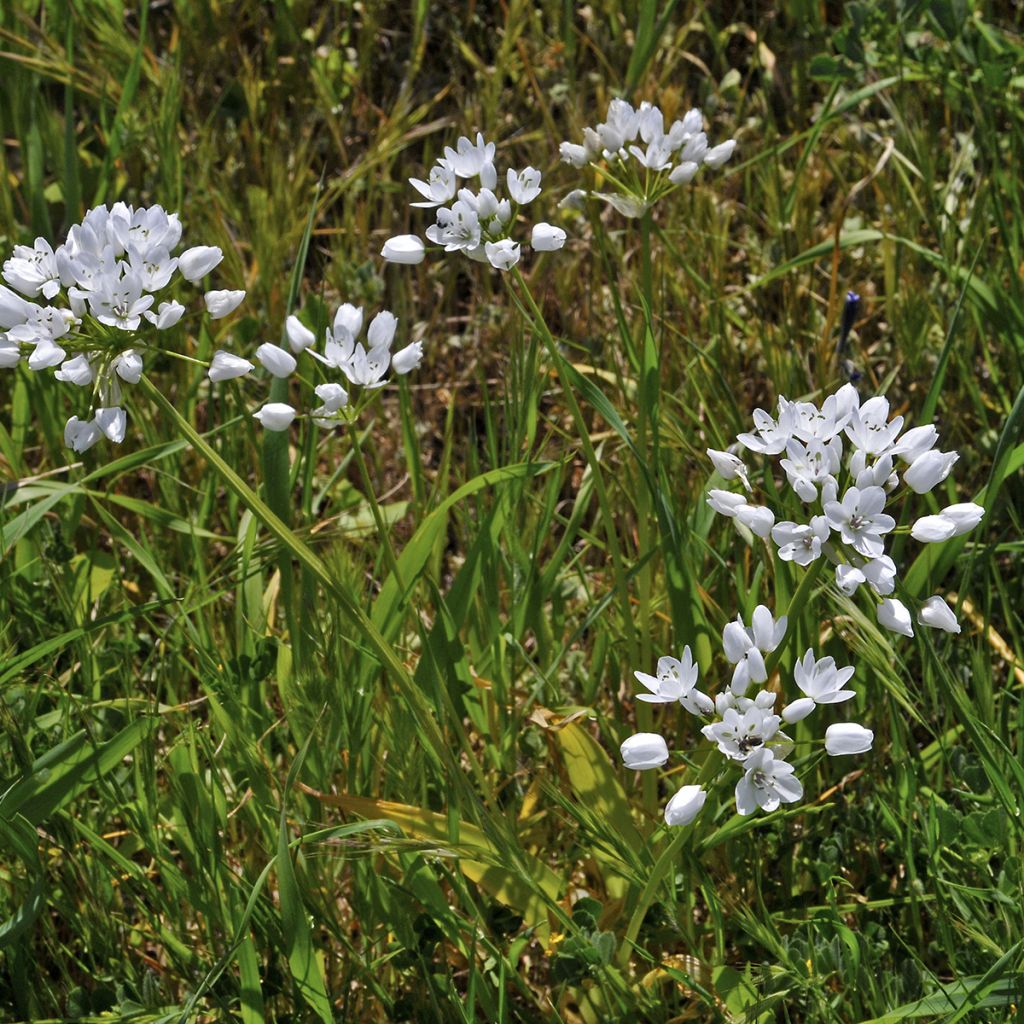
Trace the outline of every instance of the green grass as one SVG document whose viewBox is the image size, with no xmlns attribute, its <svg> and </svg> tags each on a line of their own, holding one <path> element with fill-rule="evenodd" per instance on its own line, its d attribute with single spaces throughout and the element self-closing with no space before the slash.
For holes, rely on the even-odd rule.
<svg viewBox="0 0 1024 1024">
<path fill-rule="evenodd" d="M 302 425 L 276 450 L 245 415 L 268 391 L 262 380 L 210 392 L 189 365 L 165 360 L 129 396 L 129 438 L 71 462 L 62 442 L 66 391 L 22 369 L 0 373 L 0 1020 L 261 1021 L 1010 1021 L 1024 996 L 1022 506 L 1024 399 L 1024 128 L 1020 15 L 1008 5 L 953 3 L 714 5 L 596 0 L 592 3 L 175 3 L 14 3 L 0 7 L 0 248 L 63 232 L 92 201 L 158 203 L 182 213 L 186 243 L 224 247 L 223 286 L 249 290 L 241 313 L 189 342 L 199 353 L 279 339 L 288 311 L 320 324 L 340 301 L 392 309 L 427 345 L 425 365 L 370 406 L 351 435 Z M 861 759 L 802 758 L 806 802 L 752 821 L 733 816 L 726 786 L 690 829 L 659 828 L 662 800 L 699 762 L 658 781 L 622 770 L 616 748 L 647 717 L 634 707 L 632 671 L 690 642 L 709 681 L 727 678 L 716 640 L 726 620 L 764 600 L 784 609 L 802 579 L 706 509 L 707 447 L 723 448 L 757 406 L 834 387 L 837 320 L 848 287 L 864 296 L 849 358 L 913 422 L 934 419 L 961 459 L 944 499 L 984 501 L 984 527 L 956 543 L 899 552 L 910 594 L 957 593 L 965 633 L 899 640 L 818 586 L 795 629 L 858 669 L 854 717 L 876 731 L 874 752 Z M 483 129 L 505 162 L 542 168 L 544 216 L 570 231 L 567 249 L 525 267 L 521 285 L 462 259 L 391 268 L 376 256 L 385 237 L 427 225 L 406 187 L 459 134 Z M 652 275 L 644 280 L 640 223 L 557 213 L 553 203 L 578 182 L 556 153 L 620 93 L 660 102 L 669 117 L 700 104 L 716 137 L 740 139 L 732 164 L 658 206 L 649 227 Z M 530 328 L 527 285 L 553 337 Z M 680 718 L 674 747 L 695 746 L 694 729 Z"/>
</svg>

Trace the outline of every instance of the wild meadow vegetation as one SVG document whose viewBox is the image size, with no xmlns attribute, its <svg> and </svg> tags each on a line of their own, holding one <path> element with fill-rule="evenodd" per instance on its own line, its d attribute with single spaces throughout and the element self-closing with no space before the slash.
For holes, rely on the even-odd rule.
<svg viewBox="0 0 1024 1024">
<path fill-rule="evenodd" d="M 1024 994 L 1024 651 L 1021 468 L 1024 463 L 1024 51 L 1018 6 L 957 0 L 754 4 L 671 2 L 142 2 L 12 0 L 0 6 L 0 250 L 6 263 L 0 327 L 0 1013 L 3 1021 L 823 1022 L 1014 1021 Z M 471 213 L 416 208 L 415 177 L 449 204 L 466 187 Z M 642 102 L 658 105 L 679 151 L 658 165 L 661 123 Z M 40 276 L 39 237 L 71 261 Z M 611 113 L 640 110 L 618 153 Z M 116 203 L 177 213 L 131 224 Z"/>
</svg>

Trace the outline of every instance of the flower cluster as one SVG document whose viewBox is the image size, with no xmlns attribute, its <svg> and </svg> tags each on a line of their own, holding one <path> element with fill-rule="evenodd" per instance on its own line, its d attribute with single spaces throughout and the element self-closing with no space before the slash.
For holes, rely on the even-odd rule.
<svg viewBox="0 0 1024 1024">
<path fill-rule="evenodd" d="M 661 657 L 654 676 L 637 670 L 635 677 L 647 691 L 637 698 L 650 704 L 679 704 L 691 714 L 705 721 L 700 732 L 726 760 L 722 770 L 736 769 L 741 773 L 735 785 L 736 810 L 743 816 L 760 809 L 769 812 L 803 797 L 803 788 L 787 758 L 796 746 L 781 728 L 807 718 L 820 705 L 840 704 L 854 697 L 856 692 L 845 688 L 855 672 L 852 667 L 838 668 L 831 656 L 818 660 L 809 648 L 794 669 L 793 679 L 802 696 L 786 704 L 777 714 L 775 708 L 779 694 L 764 687 L 751 694 L 750 685 L 769 681 L 765 657 L 779 647 L 786 635 L 787 617 L 775 620 L 766 605 L 756 607 L 749 627 L 739 617 L 725 626 L 722 639 L 723 652 L 733 668 L 731 683 L 713 698 L 697 689 L 699 671 L 687 645 L 680 658 Z M 669 746 L 661 734 L 639 732 L 620 745 L 625 766 L 638 771 L 660 767 L 669 761 Z M 832 756 L 864 753 L 871 748 L 874 733 L 855 722 L 832 723 L 825 731 L 824 748 Z M 695 819 L 708 795 L 699 784 L 679 788 L 665 807 L 664 816 L 668 825 L 687 825 Z"/>
<path fill-rule="evenodd" d="M 157 303 L 159 294 L 172 287 L 178 277 L 195 285 L 220 263 L 223 253 L 215 246 L 195 246 L 173 257 L 183 231 L 177 213 L 168 213 L 159 206 L 138 209 L 121 202 L 91 209 L 55 250 L 42 236 L 32 246 L 18 245 L 3 265 L 4 286 L 0 286 L 0 367 L 11 368 L 24 361 L 32 372 L 53 369 L 56 380 L 81 388 L 92 388 L 86 417 L 70 416 L 64 432 L 65 443 L 77 452 L 83 452 L 105 436 L 116 444 L 124 439 L 127 415 L 121 405 L 121 384 L 138 382 L 143 372 L 145 352 L 152 346 L 152 334 L 175 327 L 187 309 L 173 297 Z M 206 291 L 205 306 L 212 318 L 226 317 L 242 302 L 245 291 Z"/>
<path fill-rule="evenodd" d="M 486 142 L 482 134 L 478 132 L 475 143 L 467 137 L 460 137 L 455 148 L 445 147 L 444 156 L 436 161 L 425 181 L 414 178 L 409 180 L 421 198 L 411 206 L 436 210 L 436 222 L 426 230 L 427 239 L 446 252 L 460 252 L 475 260 L 488 263 L 502 271 L 508 271 L 520 261 L 521 245 L 512 236 L 520 207 L 527 205 L 541 194 L 541 172 L 531 166 L 521 170 L 508 169 L 504 179 L 506 196 L 501 199 L 496 191 L 499 179 L 495 163 L 495 144 Z M 388 239 L 380 253 L 386 261 L 415 265 L 424 259 L 426 247 L 417 235 L 399 235 Z M 555 251 L 564 245 L 567 236 L 562 229 L 546 223 L 538 223 L 533 226 L 529 245 L 536 251 Z M 460 180 L 479 179 L 479 190 L 459 186 Z"/>
<path fill-rule="evenodd" d="M 399 321 L 390 311 L 381 311 L 368 323 L 365 346 L 359 339 L 363 329 L 364 315 L 362 309 L 346 303 L 338 309 L 331 326 L 326 333 L 323 353 L 314 350 L 315 335 L 295 316 L 290 316 L 285 325 L 291 352 L 273 343 L 265 343 L 256 350 L 255 357 L 271 376 L 282 379 L 291 376 L 298 367 L 297 357 L 305 353 L 331 371 L 337 371 L 350 384 L 370 393 L 384 386 L 389 369 L 402 376 L 419 366 L 423 356 L 422 342 L 413 342 L 392 355 L 391 348 Z M 350 403 L 350 393 L 340 381 L 330 380 L 317 385 L 314 390 L 319 404 L 310 411 L 317 426 L 329 428 L 343 422 Z M 288 428 L 298 413 L 292 405 L 281 402 L 271 402 L 263 405 L 254 415 L 264 428 L 273 431 L 282 431 Z M 209 372 L 210 379 L 217 381 L 245 375 L 254 368 L 252 363 L 226 353 L 217 353 Z"/>
<path fill-rule="evenodd" d="M 805 567 L 823 556 L 834 564 L 836 586 L 849 596 L 863 586 L 876 596 L 878 623 L 890 630 L 913 637 L 912 613 L 894 594 L 898 569 L 886 550 L 886 538 L 896 530 L 896 519 L 885 510 L 912 493 L 924 495 L 947 478 L 959 456 L 957 452 L 938 450 L 938 430 L 931 424 L 904 430 L 903 416 L 890 417 L 889 400 L 878 395 L 862 402 L 854 386 L 847 384 L 820 405 L 780 398 L 775 417 L 758 408 L 754 413 L 754 431 L 738 434 L 737 443 L 755 454 L 776 457 L 790 487 L 806 509 L 801 521 L 777 520 L 772 509 L 751 500 L 750 472 L 736 453 L 707 450 L 720 477 L 741 483 L 745 493 L 712 488 L 707 501 L 716 512 L 733 519 L 761 537 L 775 542 L 779 557 Z M 975 503 L 959 503 L 915 520 L 909 534 L 920 542 L 944 541 L 972 530 L 981 520 L 985 510 Z M 940 596 L 933 596 L 920 607 L 917 618 L 921 624 L 955 633 L 961 632 L 954 613 Z"/>
<path fill-rule="evenodd" d="M 664 116 L 659 107 L 643 101 L 637 109 L 625 100 L 613 99 L 609 105 L 605 122 L 584 129 L 582 145 L 566 141 L 559 146 L 562 159 L 576 168 L 597 165 L 602 176 L 618 188 L 615 194 L 594 193 L 628 217 L 640 216 L 660 198 L 678 186 L 690 183 L 703 165 L 717 170 L 732 156 L 736 143 L 733 139 L 709 148 L 700 109 L 693 108 L 666 130 Z M 562 202 L 576 203 L 585 194 L 577 190 Z"/>
</svg>

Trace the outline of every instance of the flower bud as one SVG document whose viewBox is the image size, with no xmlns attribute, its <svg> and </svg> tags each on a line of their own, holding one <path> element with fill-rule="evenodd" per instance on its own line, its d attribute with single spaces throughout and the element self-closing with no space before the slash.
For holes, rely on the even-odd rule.
<svg viewBox="0 0 1024 1024">
<path fill-rule="evenodd" d="M 254 366 L 251 362 L 224 350 L 218 350 L 214 355 L 208 373 L 209 379 L 214 382 L 218 382 L 243 376 L 251 372 Z"/>
<path fill-rule="evenodd" d="M 957 452 L 943 452 L 931 450 L 926 452 L 917 458 L 903 474 L 904 481 L 915 493 L 922 494 L 929 492 L 939 483 L 946 479 L 959 456 Z"/>
<path fill-rule="evenodd" d="M 222 250 L 215 246 L 196 246 L 185 251 L 178 258 L 178 269 L 186 280 L 194 283 L 201 279 L 220 263 L 223 258 Z"/>
<path fill-rule="evenodd" d="M 735 518 L 760 538 L 768 538 L 774 525 L 774 513 L 766 507 L 748 505 L 746 504 L 736 510 Z"/>
<path fill-rule="evenodd" d="M 143 315 L 159 330 L 167 329 L 178 323 L 186 311 L 184 306 L 176 301 L 161 303 L 155 314 L 150 310 L 146 310 Z"/>
<path fill-rule="evenodd" d="M 639 733 L 630 737 L 621 744 L 620 751 L 626 766 L 634 770 L 644 770 L 659 767 L 667 762 L 669 754 L 666 742 L 663 737 L 658 734 L 648 733 Z"/>
<path fill-rule="evenodd" d="M 244 290 L 215 290 L 204 293 L 204 301 L 212 319 L 219 319 L 225 317 L 231 313 L 240 305 L 246 294 Z"/>
<path fill-rule="evenodd" d="M 376 315 L 370 323 L 367 332 L 367 340 L 371 348 L 383 347 L 389 349 L 396 331 L 398 321 L 394 314 L 384 309 Z"/>
<path fill-rule="evenodd" d="M 130 349 L 121 353 L 113 362 L 113 367 L 118 376 L 127 383 L 135 384 L 140 381 L 143 370 L 143 363 L 142 356 L 135 349 Z"/>
<path fill-rule="evenodd" d="M 6 329 L 27 322 L 30 305 L 24 299 L 6 286 L 0 285 L 0 329 Z"/>
<path fill-rule="evenodd" d="M 297 411 L 291 406 L 284 403 L 267 403 L 253 415 L 265 429 L 276 432 L 286 430 L 294 420 Z"/>
<path fill-rule="evenodd" d="M 520 245 L 509 239 L 502 239 L 497 242 L 487 242 L 484 247 L 487 259 L 493 267 L 502 271 L 508 271 L 520 261 Z"/>
<path fill-rule="evenodd" d="M 566 232 L 558 227 L 542 221 L 533 226 L 531 234 L 531 247 L 536 251 L 557 251 L 564 246 L 566 239 Z"/>
<path fill-rule="evenodd" d="M 796 700 L 787 705 L 782 711 L 781 716 L 783 720 L 788 724 L 793 724 L 805 718 L 814 710 L 816 703 L 811 697 L 805 697 Z"/>
<path fill-rule="evenodd" d="M 28 359 L 28 365 L 31 370 L 37 371 L 55 366 L 63 362 L 66 356 L 65 350 L 48 338 L 44 338 L 36 344 Z"/>
<path fill-rule="evenodd" d="M 891 454 L 900 456 L 908 464 L 915 462 L 919 457 L 932 449 L 938 441 L 938 432 L 933 423 L 923 426 L 910 429 L 900 438 L 891 450 Z"/>
<path fill-rule="evenodd" d="M 257 359 L 271 375 L 280 379 L 287 378 L 296 368 L 297 364 L 294 356 L 279 346 L 271 343 L 265 343 L 257 348 L 255 355 Z"/>
<path fill-rule="evenodd" d="M 925 601 L 918 615 L 918 623 L 941 630 L 958 635 L 961 631 L 961 627 L 953 611 L 942 597 L 936 595 Z"/>
<path fill-rule="evenodd" d="M 693 161 L 684 161 L 672 169 L 669 175 L 670 182 L 677 185 L 681 185 L 690 183 L 699 171 L 699 164 Z"/>
<path fill-rule="evenodd" d="M 872 731 L 856 723 L 838 723 L 829 726 L 826 731 L 825 742 L 826 752 L 832 756 L 839 756 L 852 755 L 864 753 L 871 749 L 874 736 Z"/>
<path fill-rule="evenodd" d="M 0 333 L 0 368 L 6 369 L 15 367 L 20 360 L 21 354 L 19 344 Z"/>
<path fill-rule="evenodd" d="M 425 257 L 425 248 L 423 242 L 418 236 L 407 234 L 394 236 L 386 241 L 381 251 L 382 257 L 389 262 L 411 265 L 421 263 Z"/>
<path fill-rule="evenodd" d="M 313 344 L 316 336 L 295 315 L 290 315 L 286 321 L 286 335 L 293 352 L 298 353 L 304 350 Z"/>
<path fill-rule="evenodd" d="M 835 572 L 836 586 L 845 595 L 852 596 L 858 586 L 866 581 L 864 573 L 858 568 L 851 565 L 843 564 L 836 566 Z"/>
<path fill-rule="evenodd" d="M 421 363 L 423 356 L 422 342 L 414 342 L 402 349 L 393 356 L 391 364 L 393 370 L 400 375 L 406 374 L 417 368 Z"/>
<path fill-rule="evenodd" d="M 687 785 L 680 788 L 669 801 L 665 808 L 664 815 L 666 824 L 673 826 L 684 826 L 690 824 L 702 810 L 708 794 L 699 785 Z"/>
<path fill-rule="evenodd" d="M 78 453 L 82 453 L 92 446 L 102 437 L 102 433 L 93 421 L 83 422 L 76 416 L 71 416 L 67 422 L 64 433 L 64 444 Z"/>
<path fill-rule="evenodd" d="M 90 362 L 83 353 L 73 358 L 66 360 L 54 374 L 55 379 L 79 386 L 85 386 L 91 383 L 94 377 Z"/>
<path fill-rule="evenodd" d="M 878 606 L 877 617 L 878 624 L 894 632 L 913 637 L 914 633 L 909 611 L 903 603 L 897 599 L 887 598 Z"/>
<path fill-rule="evenodd" d="M 111 442 L 119 444 L 123 441 L 126 430 L 126 414 L 123 408 L 116 407 L 96 408 L 94 423 Z"/>
<path fill-rule="evenodd" d="M 704 160 L 705 164 L 714 169 L 718 169 L 728 161 L 734 152 L 736 145 L 735 140 L 729 140 L 707 151 Z"/>
</svg>

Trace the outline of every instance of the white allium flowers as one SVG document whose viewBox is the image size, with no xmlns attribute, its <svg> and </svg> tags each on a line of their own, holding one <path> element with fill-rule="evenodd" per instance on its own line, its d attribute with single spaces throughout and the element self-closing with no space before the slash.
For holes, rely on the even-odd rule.
<svg viewBox="0 0 1024 1024">
<path fill-rule="evenodd" d="M 753 413 L 754 430 L 737 435 L 738 448 L 763 456 L 776 456 L 785 479 L 808 514 L 804 521 L 785 520 L 776 523 L 772 508 L 754 503 L 750 486 L 751 471 L 736 453 L 707 450 L 716 473 L 727 481 L 740 480 L 744 492 L 710 488 L 707 499 L 711 509 L 742 524 L 759 537 L 771 536 L 781 559 L 806 567 L 824 557 L 834 565 L 836 587 L 849 597 L 863 586 L 875 596 L 877 622 L 888 630 L 911 637 L 914 633 L 912 612 L 893 595 L 897 584 L 897 567 L 885 549 L 898 521 L 887 509 L 907 496 L 907 490 L 923 495 L 947 478 L 959 454 L 937 450 L 938 430 L 931 424 L 904 430 L 903 416 L 890 417 L 889 401 L 879 395 L 862 401 L 855 388 L 849 383 L 819 405 L 780 398 L 775 416 L 759 408 Z M 975 503 L 958 503 L 916 520 L 909 533 L 920 542 L 940 542 L 967 533 L 981 522 L 985 510 Z M 956 618 L 945 602 L 930 599 L 918 615 L 919 623 L 952 632 Z"/>
<path fill-rule="evenodd" d="M 677 187 L 691 182 L 702 166 L 717 170 L 733 155 L 736 143 L 731 139 L 709 148 L 700 110 L 695 108 L 667 127 L 660 108 L 645 101 L 635 108 L 625 100 L 613 99 L 609 105 L 605 121 L 584 131 L 581 143 L 566 141 L 560 145 L 561 160 L 577 168 L 593 165 L 599 168 L 602 177 L 616 187 L 615 193 L 593 193 L 627 217 L 640 216 L 660 198 Z"/>
<path fill-rule="evenodd" d="M 349 303 L 344 303 L 338 308 L 331 326 L 326 330 L 322 352 L 314 348 L 315 334 L 295 316 L 288 317 L 285 330 L 292 353 L 274 343 L 264 343 L 256 350 L 255 357 L 271 376 L 285 380 L 297 371 L 300 358 L 310 356 L 309 370 L 313 372 L 318 364 L 329 375 L 339 375 L 343 380 L 329 380 L 314 387 L 317 404 L 308 412 L 315 424 L 326 429 L 348 421 L 351 387 L 360 388 L 367 396 L 388 383 L 388 372 L 403 376 L 417 368 L 423 357 L 422 341 L 415 341 L 392 354 L 398 321 L 392 312 L 380 311 L 366 326 L 364 341 L 364 311 Z M 270 402 L 252 414 L 266 430 L 285 431 L 299 414 L 294 407 L 284 402 Z M 233 358 L 219 352 L 210 370 L 210 378 L 216 380 L 239 375 Z"/>
<path fill-rule="evenodd" d="M 854 667 L 839 668 L 831 655 L 818 659 L 810 648 L 794 668 L 793 680 L 802 695 L 777 711 L 778 693 L 764 688 L 750 694 L 750 684 L 767 682 L 768 674 L 763 655 L 776 650 L 786 637 L 787 617 L 776 619 L 765 605 L 758 605 L 747 628 L 740 616 L 723 630 L 723 651 L 727 661 L 735 666 L 730 683 L 712 699 L 697 689 L 699 670 L 687 645 L 680 659 L 667 656 L 659 659 L 656 676 L 638 670 L 633 675 L 650 692 L 638 694 L 638 699 L 652 704 L 678 704 L 704 723 L 699 731 L 725 760 L 719 774 L 739 770 L 740 776 L 735 783 L 736 810 L 745 816 L 761 808 L 767 812 L 802 798 L 803 788 L 787 759 L 796 746 L 781 726 L 805 720 L 819 707 L 846 702 L 855 696 L 855 691 L 845 688 L 854 675 Z M 620 745 L 624 765 L 637 771 L 663 767 L 671 757 L 667 741 L 659 733 L 637 733 Z M 700 785 L 685 785 L 671 798 L 663 814 L 668 825 L 689 825 L 701 811 L 708 793 Z M 830 754 L 864 753 L 872 746 L 872 732 L 852 722 L 826 730 L 825 750 Z"/>
<path fill-rule="evenodd" d="M 514 237 L 521 208 L 534 201 L 541 193 L 541 172 L 532 166 L 519 170 L 509 168 L 500 180 L 495 163 L 496 146 L 478 133 L 475 141 L 465 136 L 459 138 L 455 148 L 446 147 L 425 180 L 411 178 L 410 183 L 421 198 L 411 206 L 435 210 L 435 223 L 426 229 L 427 240 L 447 253 L 457 252 L 502 271 L 509 271 L 520 262 L 522 243 Z M 425 258 L 426 246 L 418 236 L 406 234 L 390 237 L 380 252 L 386 261 L 401 264 L 417 264 Z M 566 241 L 565 231 L 542 222 L 535 225 L 530 236 L 530 245 L 535 251 L 546 252 L 560 249 Z M 478 188 L 460 187 L 460 182 L 477 179 Z"/>
<path fill-rule="evenodd" d="M 22 362 L 34 373 L 52 369 L 54 379 L 87 393 L 87 417 L 70 416 L 64 432 L 65 443 L 76 452 L 84 452 L 104 437 L 118 445 L 125 437 L 127 417 L 121 405 L 121 384 L 136 384 L 141 379 L 146 354 L 160 348 L 159 333 L 172 329 L 186 313 L 186 306 L 169 296 L 159 303 L 157 294 L 176 285 L 178 278 L 196 285 L 222 261 L 223 253 L 217 246 L 195 246 L 173 257 L 183 231 L 178 215 L 157 206 L 138 209 L 122 202 L 90 209 L 55 250 L 45 238 L 37 238 L 32 246 L 18 245 L 3 265 L 4 286 L 0 286 L 0 367 L 12 368 Z M 211 318 L 223 318 L 235 310 L 246 295 L 242 290 L 206 291 L 204 301 Z M 253 365 L 242 360 L 230 364 L 235 372 L 243 363 L 249 371 Z"/>
</svg>

